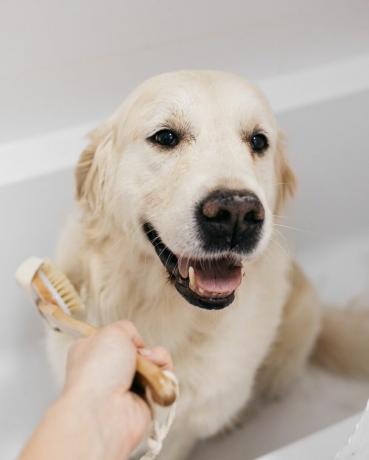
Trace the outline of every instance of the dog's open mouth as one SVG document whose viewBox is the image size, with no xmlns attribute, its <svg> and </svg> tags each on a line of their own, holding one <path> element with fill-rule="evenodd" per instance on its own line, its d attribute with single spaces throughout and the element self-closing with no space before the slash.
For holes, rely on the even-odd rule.
<svg viewBox="0 0 369 460">
<path fill-rule="evenodd" d="M 198 260 L 193 258 L 183 257 L 178 258 L 163 242 L 154 227 L 149 223 L 145 223 L 143 227 L 145 234 L 153 246 L 159 258 L 167 270 L 171 280 L 174 284 L 178 292 L 191 304 L 206 309 L 221 309 L 226 307 L 233 302 L 236 290 L 242 281 L 242 270 L 241 261 L 232 255 Z"/>
</svg>

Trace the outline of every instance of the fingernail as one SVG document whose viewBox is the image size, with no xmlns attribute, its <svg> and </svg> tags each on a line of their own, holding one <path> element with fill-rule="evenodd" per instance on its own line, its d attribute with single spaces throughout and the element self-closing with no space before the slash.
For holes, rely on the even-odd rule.
<svg viewBox="0 0 369 460">
<path fill-rule="evenodd" d="M 139 348 L 138 351 L 141 355 L 147 357 L 152 356 L 152 354 L 153 354 L 151 350 L 146 348 Z"/>
</svg>

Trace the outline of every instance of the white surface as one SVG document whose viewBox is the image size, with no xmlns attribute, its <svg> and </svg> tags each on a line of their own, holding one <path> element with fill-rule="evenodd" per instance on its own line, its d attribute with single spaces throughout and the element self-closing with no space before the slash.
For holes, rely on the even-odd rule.
<svg viewBox="0 0 369 460">
<path fill-rule="evenodd" d="M 369 90 L 324 103 L 316 104 L 299 109 L 286 112 L 278 116 L 280 125 L 286 134 L 289 156 L 298 178 L 298 185 L 296 197 L 288 206 L 288 217 L 284 218 L 281 224 L 293 228 L 279 227 L 288 234 L 289 246 L 292 252 L 314 250 L 320 247 L 324 250 L 326 245 L 353 235 L 368 232 L 369 226 L 369 157 L 367 153 L 369 142 L 368 120 L 369 116 Z"/>
<path fill-rule="evenodd" d="M 0 142 L 5 142 L 104 118 L 110 113 L 127 92 L 148 76 L 178 68 L 212 68 L 240 73 L 254 80 L 266 79 L 347 59 L 369 53 L 369 3 L 365 0 L 327 0 L 323 1 L 289 0 L 260 0 L 252 2 L 241 0 L 216 1 L 210 0 L 175 2 L 168 0 L 139 0 L 131 1 L 111 0 L 78 0 L 63 3 L 59 0 L 18 1 L 2 0 L 0 4 Z"/>
<path fill-rule="evenodd" d="M 368 55 L 337 62 L 316 68 L 278 76 L 260 81 L 258 83 L 267 96 L 276 114 L 280 115 L 293 109 L 302 109 L 306 106 L 327 101 L 363 91 L 369 89 L 369 53 Z M 95 123 L 85 124 L 29 139 L 0 144 L 0 157 L 3 161 L 0 171 L 0 185 L 12 183 L 69 167 L 75 164 L 81 151 L 86 143 L 86 135 L 98 124 L 97 120 Z M 116 102 L 117 107 L 123 99 Z"/>
<path fill-rule="evenodd" d="M 325 428 L 346 418 L 362 410 L 369 395 L 369 388 L 368 384 L 352 382 L 327 374 L 320 370 L 310 368 L 302 381 L 298 383 L 288 396 L 284 399 L 270 404 L 251 417 L 243 427 L 227 435 L 205 442 L 196 448 L 195 453 L 191 456 L 191 460 L 199 460 L 226 459 L 232 452 L 232 460 L 252 460 Z M 345 444 L 352 430 L 351 426 L 337 438 L 326 439 L 326 444 L 334 454 Z M 333 457 L 311 456 L 308 460 L 333 460 Z M 320 440 L 315 447 L 315 451 L 319 451 Z M 302 456 L 295 456 L 294 460 L 302 460 Z M 322 449 L 326 445 L 322 442 Z"/>
<path fill-rule="evenodd" d="M 356 415 L 322 431 L 297 442 L 287 447 L 262 457 L 256 460 L 309 460 L 313 459 L 320 460 L 333 460 L 341 446 L 343 440 L 348 438 L 354 430 L 356 424 L 360 416 Z"/>
<path fill-rule="evenodd" d="M 278 114 L 288 110 L 302 108 L 303 106 L 315 103 L 319 103 L 369 89 L 369 54 L 358 57 L 338 61 L 317 67 L 301 70 L 291 73 L 279 75 L 266 79 L 262 79 L 258 83 L 267 96 L 271 103 L 273 110 Z"/>
<path fill-rule="evenodd" d="M 368 460 L 369 456 L 369 435 L 368 437 L 369 429 L 369 399 L 366 407 L 356 424 L 355 428 L 351 434 L 347 442 L 344 447 L 340 449 L 336 456 L 334 460 Z"/>
<path fill-rule="evenodd" d="M 0 185 L 12 184 L 45 174 L 49 174 L 70 167 L 76 163 L 79 154 L 86 144 L 86 136 L 93 127 L 92 125 L 82 125 L 80 126 L 48 134 L 34 138 L 0 145 L 0 157 L 1 161 L 0 176 Z"/>
</svg>

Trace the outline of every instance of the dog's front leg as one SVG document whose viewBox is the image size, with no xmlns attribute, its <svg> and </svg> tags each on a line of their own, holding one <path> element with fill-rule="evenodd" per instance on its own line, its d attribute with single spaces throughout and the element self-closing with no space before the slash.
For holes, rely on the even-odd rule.
<svg viewBox="0 0 369 460">
<path fill-rule="evenodd" d="M 292 274 L 291 278 L 292 284 L 290 295 L 284 309 L 282 321 L 276 339 L 257 376 L 255 388 L 255 398 L 274 399 L 284 395 L 292 384 L 303 372 L 311 353 L 319 331 L 321 316 L 319 299 L 315 291 L 299 267 L 295 263 L 292 268 Z"/>
</svg>

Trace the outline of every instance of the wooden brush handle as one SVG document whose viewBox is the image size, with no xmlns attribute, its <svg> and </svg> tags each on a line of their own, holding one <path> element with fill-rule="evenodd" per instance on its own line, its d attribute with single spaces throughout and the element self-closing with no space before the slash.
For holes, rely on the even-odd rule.
<svg viewBox="0 0 369 460">
<path fill-rule="evenodd" d="M 169 406 L 175 401 L 176 397 L 175 387 L 172 381 L 157 365 L 137 354 L 136 373 L 135 379 L 144 389 L 147 385 L 150 389 L 153 400 L 158 404 L 164 406 Z M 58 306 L 53 303 L 48 303 L 40 302 L 38 305 L 40 312 L 47 318 L 51 316 L 57 324 L 60 324 L 62 329 L 83 336 L 92 336 L 98 329 L 89 324 L 78 320 L 68 315 Z"/>
</svg>

